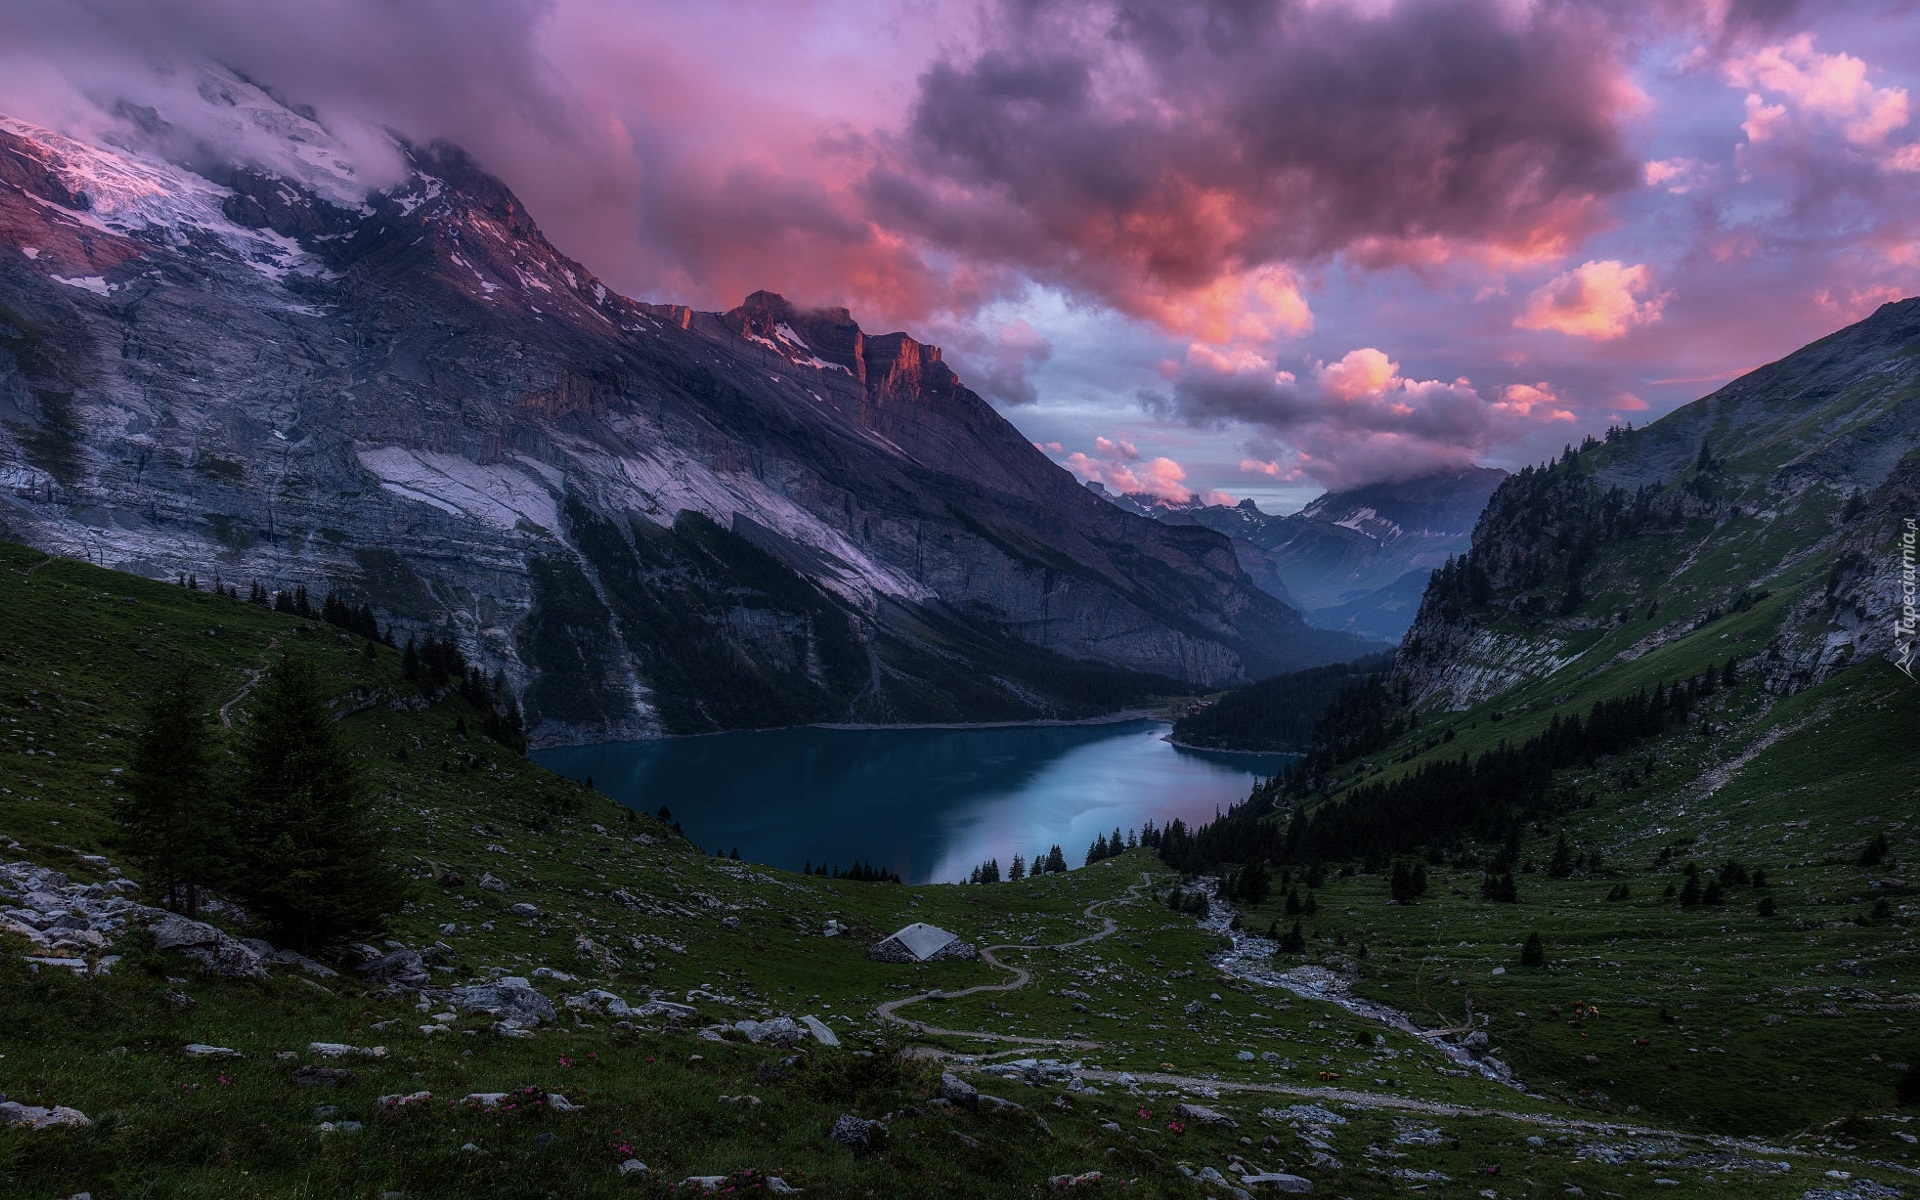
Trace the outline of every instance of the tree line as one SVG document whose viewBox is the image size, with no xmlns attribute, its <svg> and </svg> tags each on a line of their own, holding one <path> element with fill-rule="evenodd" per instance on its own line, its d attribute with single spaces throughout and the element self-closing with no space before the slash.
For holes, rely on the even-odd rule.
<svg viewBox="0 0 1920 1200">
<path fill-rule="evenodd" d="M 1169 824 L 1157 847 L 1162 860 L 1189 875 L 1210 872 L 1227 863 L 1303 864 L 1365 857 L 1382 866 L 1389 855 L 1476 838 L 1504 841 L 1522 824 L 1586 802 L 1575 791 L 1553 784 L 1557 770 L 1626 750 L 1684 720 L 1697 701 L 1739 679 L 1732 659 L 1694 678 L 1594 702 L 1585 714 L 1555 715 L 1546 730 L 1516 746 L 1505 740 L 1478 756 L 1436 760 L 1396 780 L 1357 784 L 1340 797 L 1308 808 L 1295 802 L 1285 823 L 1274 819 L 1287 801 L 1300 799 L 1285 780 L 1270 781 L 1219 818 L 1191 829 L 1177 819 Z"/>
</svg>

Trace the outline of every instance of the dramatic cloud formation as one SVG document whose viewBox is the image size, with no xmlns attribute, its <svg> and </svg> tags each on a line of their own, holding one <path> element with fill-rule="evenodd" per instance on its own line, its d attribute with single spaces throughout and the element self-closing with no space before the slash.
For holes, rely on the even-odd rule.
<svg viewBox="0 0 1920 1200">
<path fill-rule="evenodd" d="M 1658 321 L 1667 296 L 1650 294 L 1653 286 L 1651 272 L 1645 265 L 1627 266 L 1616 260 L 1586 262 L 1577 269 L 1561 274 L 1533 294 L 1526 309 L 1514 322 L 1519 328 L 1556 331 L 1574 336 L 1608 340 L 1622 336 L 1632 328 Z"/>
<path fill-rule="evenodd" d="M 1920 138 L 1909 97 L 1920 81 L 1920 20 L 1913 0 L 1818 6 L 1778 0 L 951 0 L 875 15 L 849 0 L 688 5 L 572 0 L 0 0 L 0 111 L 77 133 L 151 137 L 182 160 L 240 157 L 293 170 L 295 151 L 226 116 L 200 91 L 207 62 L 244 75 L 323 122 L 366 186 L 396 178 L 403 164 L 390 137 L 456 140 L 517 191 L 554 242 L 628 294 L 722 309 L 764 286 L 804 304 L 847 304 L 869 330 L 904 328 L 944 346 L 957 371 L 1042 445 L 1093 447 L 1068 466 L 1111 487 L 1172 499 L 1238 480 L 1270 504 L 1303 501 L 1310 484 L 1354 484 L 1482 458 L 1515 467 L 1631 413 L 1657 413 L 1920 287 Z"/>
<path fill-rule="evenodd" d="M 875 212 L 890 224 L 975 261 L 998 262 L 1207 344 L 1260 340 L 1308 325 L 1308 308 L 1286 266 L 1348 253 L 1375 264 L 1475 253 L 1527 259 L 1555 254 L 1602 223 L 1602 200 L 1637 183 L 1639 170 L 1624 147 L 1620 125 L 1639 99 L 1620 62 L 1598 52 L 1600 27 L 1576 7 L 1453 0 L 1366 6 L 1211 3 L 1171 6 L 1123 0 L 1019 0 L 997 10 L 984 47 L 934 64 L 924 77 L 909 127 L 864 185 Z"/>
</svg>

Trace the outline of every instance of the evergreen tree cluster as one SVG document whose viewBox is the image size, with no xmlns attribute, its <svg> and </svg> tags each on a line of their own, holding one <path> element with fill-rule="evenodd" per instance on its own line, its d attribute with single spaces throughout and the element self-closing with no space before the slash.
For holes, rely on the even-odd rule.
<svg viewBox="0 0 1920 1200">
<path fill-rule="evenodd" d="M 502 675 L 489 682 L 476 666 L 468 664 L 458 646 L 451 637 L 442 639 L 430 635 L 421 643 L 410 636 L 402 652 L 402 675 L 430 698 L 454 691 L 481 711 L 483 732 L 489 739 L 524 754 L 527 744 L 524 722 L 518 703 L 507 690 Z"/>
<path fill-rule="evenodd" d="M 856 859 L 851 866 L 843 870 L 837 864 L 831 867 L 824 863 L 816 867 L 809 860 L 803 868 L 803 874 L 825 878 L 855 882 L 901 884 L 902 880 L 897 872 L 878 867 L 865 860 Z"/>
<path fill-rule="evenodd" d="M 1090 865 L 1119 855 L 1132 848 L 1137 848 L 1140 844 L 1138 833 L 1131 831 L 1124 835 L 1119 828 L 1115 827 L 1110 836 L 1102 833 L 1089 847 L 1084 860 L 1084 865 Z"/>
<path fill-rule="evenodd" d="M 1410 864 L 1405 861 L 1396 861 L 1389 879 L 1390 897 L 1395 904 L 1412 905 L 1428 891 L 1429 883 L 1425 864 L 1417 861 Z"/>
<path fill-rule="evenodd" d="M 264 923 L 273 941 L 309 953 L 344 939 L 376 932 L 406 896 L 406 883 L 384 862 L 385 832 L 374 816 L 367 790 L 335 728 L 317 675 L 310 665 L 283 656 L 268 672 L 255 693 L 254 713 L 242 733 L 233 769 L 224 769 L 206 695 L 189 671 L 172 674 L 149 700 L 124 794 L 117 804 L 120 845 L 168 907 L 195 916 L 209 890 L 233 897 Z"/>
<path fill-rule="evenodd" d="M 1276 751 L 1307 750 L 1323 716 L 1340 692 L 1362 677 L 1379 676 L 1391 667 L 1391 655 L 1377 655 L 1351 662 L 1316 667 L 1275 676 L 1226 692 L 1215 703 L 1177 719 L 1172 733 L 1175 741 L 1192 746 Z"/>
<path fill-rule="evenodd" d="M 1719 461 L 1710 457 L 1684 484 L 1671 487 L 1644 485 L 1630 492 L 1616 485 L 1602 490 L 1583 469 L 1571 445 L 1558 461 L 1526 467 L 1501 484 L 1477 523 L 1469 552 L 1450 560 L 1434 573 L 1422 605 L 1422 617 L 1436 614 L 1451 623 L 1459 621 L 1468 608 L 1486 605 L 1496 593 L 1558 592 L 1557 610 L 1564 615 L 1575 611 L 1585 599 L 1584 577 L 1602 545 L 1683 527 L 1687 519 L 1713 508 Z M 1525 596 L 1513 603 L 1529 609 L 1545 606 Z M 1598 444 L 1589 437 L 1581 449 Z"/>
</svg>

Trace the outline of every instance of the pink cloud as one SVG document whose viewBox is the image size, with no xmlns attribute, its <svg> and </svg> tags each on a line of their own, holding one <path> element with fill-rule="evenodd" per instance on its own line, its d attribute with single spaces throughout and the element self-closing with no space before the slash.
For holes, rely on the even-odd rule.
<svg viewBox="0 0 1920 1200">
<path fill-rule="evenodd" d="M 1863 146 L 1875 146 L 1909 121 L 1909 99 L 1905 88 L 1876 86 L 1869 81 L 1866 61 L 1845 53 L 1826 54 L 1815 50 L 1813 34 L 1802 33 L 1780 43 L 1764 47 L 1730 61 L 1726 67 L 1727 77 L 1735 86 L 1760 89 L 1785 97 L 1802 111 L 1840 127 L 1848 141 Z M 1747 97 L 1748 121 L 1744 127 L 1751 142 L 1765 141 L 1787 112 L 1783 106 L 1767 106 L 1758 94 Z"/>
<path fill-rule="evenodd" d="M 1653 285 L 1651 270 L 1645 265 L 1627 266 L 1617 260 L 1591 261 L 1558 276 L 1533 293 L 1526 308 L 1514 323 L 1518 328 L 1555 331 L 1574 336 L 1608 341 L 1622 336 L 1631 329 L 1658 321 L 1669 295 L 1648 295 Z"/>
<path fill-rule="evenodd" d="M 1147 462 L 1135 464 L 1098 459 L 1077 451 L 1068 457 L 1064 465 L 1084 480 L 1098 482 L 1115 491 L 1128 495 L 1147 496 L 1183 503 L 1192 499 L 1194 492 L 1183 484 L 1187 473 L 1180 464 L 1166 457 L 1157 457 Z"/>
<path fill-rule="evenodd" d="M 1134 444 L 1123 439 L 1115 440 L 1099 435 L 1095 440 L 1095 447 L 1102 457 L 1112 460 L 1138 460 L 1141 456 Z"/>
</svg>

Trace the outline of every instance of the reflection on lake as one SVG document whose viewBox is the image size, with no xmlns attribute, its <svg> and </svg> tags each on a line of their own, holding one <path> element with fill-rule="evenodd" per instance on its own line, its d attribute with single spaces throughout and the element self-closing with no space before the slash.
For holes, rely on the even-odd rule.
<svg viewBox="0 0 1920 1200">
<path fill-rule="evenodd" d="M 600 791 L 631 807 L 651 812 L 666 804 L 689 836 L 707 852 L 738 850 L 742 858 L 797 870 L 807 862 L 845 865 L 862 858 L 913 883 L 963 880 L 974 865 L 996 856 L 1005 870 L 1016 852 L 1030 858 L 1057 842 L 1075 868 L 1099 834 L 1179 817 L 1192 825 L 1245 798 L 1254 781 L 1280 772 L 1287 756 L 1223 754 L 1178 749 L 1164 739 L 1170 725 L 1143 720 L 1117 724 L 969 729 L 854 730 L 803 728 L 538 750 L 534 760 L 568 777 L 593 780 Z"/>
</svg>

